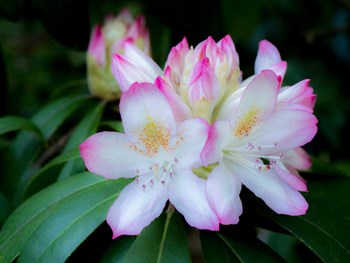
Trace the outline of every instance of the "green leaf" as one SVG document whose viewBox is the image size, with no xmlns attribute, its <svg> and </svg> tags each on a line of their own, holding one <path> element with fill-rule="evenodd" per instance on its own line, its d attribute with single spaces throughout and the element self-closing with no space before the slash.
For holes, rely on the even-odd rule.
<svg viewBox="0 0 350 263">
<path fill-rule="evenodd" d="M 97 131 L 106 103 L 105 101 L 102 101 L 87 114 L 75 129 L 72 135 L 68 141 L 63 151 L 64 152 L 68 151 L 75 147 L 77 147 L 86 139 Z M 64 179 L 76 173 L 84 171 L 85 166 L 82 160 L 78 159 L 71 160 L 66 163 L 58 177 L 58 181 Z"/>
<path fill-rule="evenodd" d="M 146 262 L 153 262 L 157 263 L 164 262 L 191 262 L 187 242 L 183 221 L 182 217 L 177 212 L 169 211 L 155 220 L 147 227 L 146 227 L 131 246 L 121 261 L 117 260 L 117 262 L 129 263 Z M 112 258 L 117 258 L 118 254 L 113 254 L 110 259 L 113 262 Z"/>
<path fill-rule="evenodd" d="M 0 135 L 9 132 L 19 130 L 27 130 L 32 132 L 41 140 L 43 140 L 43 136 L 41 132 L 37 126 L 34 123 L 27 119 L 21 117 L 13 116 L 8 116 L 0 118 Z"/>
<path fill-rule="evenodd" d="M 65 152 L 53 159 L 41 168 L 38 173 L 37 173 L 32 177 L 30 179 L 27 186 L 24 190 L 23 194 L 25 199 L 44 187 L 45 186 L 53 182 L 55 182 L 54 181 L 56 177 L 54 173 L 53 174 L 49 173 L 53 167 L 67 162 L 73 160 L 80 159 L 80 153 L 79 149 L 75 148 L 70 151 Z"/>
<path fill-rule="evenodd" d="M 10 211 L 10 205 L 8 201 L 4 195 L 0 192 L 0 230 L 1 228 L 1 227 L 8 215 Z"/>
<path fill-rule="evenodd" d="M 108 208 L 129 180 L 106 180 L 99 176 L 87 172 L 72 177 L 57 183 L 43 190 L 29 199 L 13 212 L 4 225 L 0 235 L 0 262 L 11 262 L 14 258 L 20 254 L 18 262 L 63 262 L 82 241 L 105 219 Z"/>
<path fill-rule="evenodd" d="M 230 235 L 224 233 L 218 232 L 201 231 L 200 234 L 204 258 L 206 263 L 215 262 L 248 262 L 246 263 L 255 262 L 285 262 L 283 259 L 264 243 L 255 237 L 256 236 L 245 235 L 241 233 L 233 233 Z"/>
<path fill-rule="evenodd" d="M 67 152 L 76 147 L 80 144 L 91 135 L 95 133 L 97 131 L 102 114 L 105 107 L 106 103 L 105 101 L 101 101 L 96 107 L 95 104 L 92 108 L 77 126 L 68 141 L 63 150 L 63 152 Z"/>
<path fill-rule="evenodd" d="M 19 203 L 19 198 L 29 178 L 25 177 L 24 174 L 30 163 L 44 146 L 41 141 L 32 134 L 25 131 L 23 131 L 18 134 L 11 147 L 5 160 L 6 171 L 0 179 L 1 180 L 0 187 L 4 194 L 12 200 L 14 195 L 16 200 Z M 63 122 L 67 120 L 78 107 L 80 107 L 86 98 L 86 96 L 76 96 L 72 97 L 66 97 L 55 101 L 49 104 L 41 110 L 32 118 L 32 122 L 41 130 L 45 140 L 49 139 L 56 130 L 61 126 Z"/>
<path fill-rule="evenodd" d="M 121 236 L 116 239 L 113 242 L 110 246 L 108 250 L 99 262 L 102 263 L 112 263 L 110 262 L 117 263 L 121 263 L 126 254 L 130 248 L 133 244 L 136 238 L 135 236 Z"/>
<path fill-rule="evenodd" d="M 124 132 L 123 125 L 121 121 L 104 121 L 100 123 L 100 126 L 105 126 L 113 130 L 114 131 L 120 132 L 122 133 Z"/>
<path fill-rule="evenodd" d="M 310 181 L 308 185 L 310 191 L 306 194 L 306 198 L 309 204 L 309 209 L 305 216 L 295 217 L 278 215 L 267 209 L 265 205 L 261 205 L 257 208 L 258 213 L 280 225 L 292 234 L 308 247 L 325 262 L 345 262 L 344 259 L 350 259 L 350 241 L 349 237 L 350 221 L 350 197 L 349 193 L 350 185 L 350 180 L 328 180 Z"/>
</svg>

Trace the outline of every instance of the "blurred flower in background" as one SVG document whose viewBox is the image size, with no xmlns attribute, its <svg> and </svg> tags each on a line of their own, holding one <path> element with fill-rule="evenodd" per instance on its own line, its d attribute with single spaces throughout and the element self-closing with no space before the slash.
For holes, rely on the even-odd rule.
<svg viewBox="0 0 350 263">
<path fill-rule="evenodd" d="M 88 47 L 87 58 L 88 84 L 89 89 L 92 95 L 107 100 L 113 100 L 120 97 L 120 89 L 113 77 L 111 70 L 111 58 L 113 54 L 124 54 L 124 43 L 131 43 L 135 45 L 148 55 L 150 54 L 150 49 L 149 32 L 145 25 L 145 20 L 143 16 L 139 16 L 134 19 L 128 9 L 124 9 L 117 17 L 107 16 L 104 25 L 96 25 L 93 29 Z"/>
</svg>

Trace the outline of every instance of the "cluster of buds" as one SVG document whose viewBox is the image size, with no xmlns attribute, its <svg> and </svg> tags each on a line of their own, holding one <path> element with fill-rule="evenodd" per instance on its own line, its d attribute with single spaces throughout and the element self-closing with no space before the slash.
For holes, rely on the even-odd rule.
<svg viewBox="0 0 350 263">
<path fill-rule="evenodd" d="M 190 225 L 201 229 L 218 230 L 220 225 L 236 224 L 243 210 L 239 195 L 243 184 L 277 213 L 296 216 L 305 214 L 309 206 L 300 192 L 307 191 L 306 181 L 297 172 L 311 167 L 309 155 L 301 147 L 312 140 L 317 131 L 317 118 L 312 114 L 316 97 L 307 79 L 291 86 L 282 86 L 287 67 L 275 46 L 266 40 L 260 42 L 253 75 L 243 81 L 237 52 L 230 35 L 216 42 L 210 37 L 193 48 L 189 46 L 185 38 L 171 50 L 163 71 L 147 53 L 138 48 L 135 42 L 125 41 L 122 52 L 115 53 L 112 57 L 112 72 L 122 91 L 120 111 L 125 133 L 103 132 L 91 136 L 79 147 L 88 170 L 107 178 L 136 178 L 122 192 L 109 211 L 107 220 L 113 231 L 114 238 L 124 234 L 136 235 L 162 212 L 167 200 L 182 214 Z"/>
</svg>

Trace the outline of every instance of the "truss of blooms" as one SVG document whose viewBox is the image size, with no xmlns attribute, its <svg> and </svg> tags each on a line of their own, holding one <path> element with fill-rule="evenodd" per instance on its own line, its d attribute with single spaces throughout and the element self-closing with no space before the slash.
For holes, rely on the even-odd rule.
<svg viewBox="0 0 350 263">
<path fill-rule="evenodd" d="M 112 56 L 112 72 L 121 90 L 120 111 L 125 133 L 101 132 L 90 137 L 80 145 L 81 154 L 88 170 L 109 179 L 124 177 L 134 179 L 123 191 L 109 210 L 107 220 L 113 231 L 113 238 L 123 235 L 137 235 L 153 220 L 160 215 L 168 202 L 183 215 L 188 224 L 200 229 L 218 230 L 220 225 L 237 224 L 243 209 L 239 194 L 243 184 L 278 214 L 296 216 L 305 214 L 309 206 L 301 193 L 307 191 L 306 182 L 297 171 L 310 169 L 311 163 L 309 156 L 301 147 L 311 141 L 317 132 L 317 118 L 312 114 L 316 97 L 307 79 L 290 86 L 282 86 L 287 67 L 275 46 L 266 40 L 260 42 L 253 75 L 243 80 L 239 65 L 239 57 L 231 37 L 227 36 L 216 43 L 210 36 L 195 47 L 189 46 L 185 38 L 171 50 L 163 70 L 143 51 L 130 41 L 124 42 L 123 51 Z"/>
</svg>

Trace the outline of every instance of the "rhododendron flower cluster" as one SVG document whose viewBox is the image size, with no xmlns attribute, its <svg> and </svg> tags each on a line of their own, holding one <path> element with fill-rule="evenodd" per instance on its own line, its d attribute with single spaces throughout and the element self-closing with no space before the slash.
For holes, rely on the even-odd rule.
<svg viewBox="0 0 350 263">
<path fill-rule="evenodd" d="M 96 25 L 92 31 L 88 48 L 87 57 L 88 85 L 90 91 L 92 95 L 107 100 L 113 100 L 120 97 L 120 90 L 112 75 L 111 64 L 113 54 L 118 53 L 123 53 L 124 49 L 125 43 L 132 43 L 142 50 L 145 54 L 150 55 L 150 49 L 149 32 L 145 25 L 145 20 L 143 16 L 139 16 L 135 20 L 127 9 L 125 9 L 117 17 L 107 16 L 104 25 Z"/>
<path fill-rule="evenodd" d="M 242 80 L 238 55 L 231 37 L 227 36 L 216 43 L 210 36 L 194 48 L 189 46 L 185 38 L 171 50 L 163 70 L 144 52 L 132 43 L 125 43 L 125 52 L 113 55 L 112 71 L 123 92 L 120 103 L 120 111 L 125 133 L 109 132 L 97 133 L 86 140 L 80 147 L 86 166 L 90 171 L 108 178 L 134 178 L 133 182 L 126 186 L 109 211 L 107 221 L 113 230 L 114 238 L 123 234 L 136 235 L 155 218 L 161 214 L 168 200 L 184 217 L 189 224 L 200 229 L 219 230 L 219 225 L 236 224 L 243 210 L 239 194 L 243 184 L 277 213 L 294 216 L 306 214 L 308 204 L 300 192 L 307 191 L 306 182 L 297 171 L 308 169 L 311 164 L 309 156 L 301 147 L 312 140 L 317 131 L 317 120 L 313 113 L 315 97 L 307 79 L 292 86 L 283 87 L 282 83 L 288 64 L 282 60 L 276 47 L 266 40 L 260 41 L 254 75 Z"/>
</svg>

